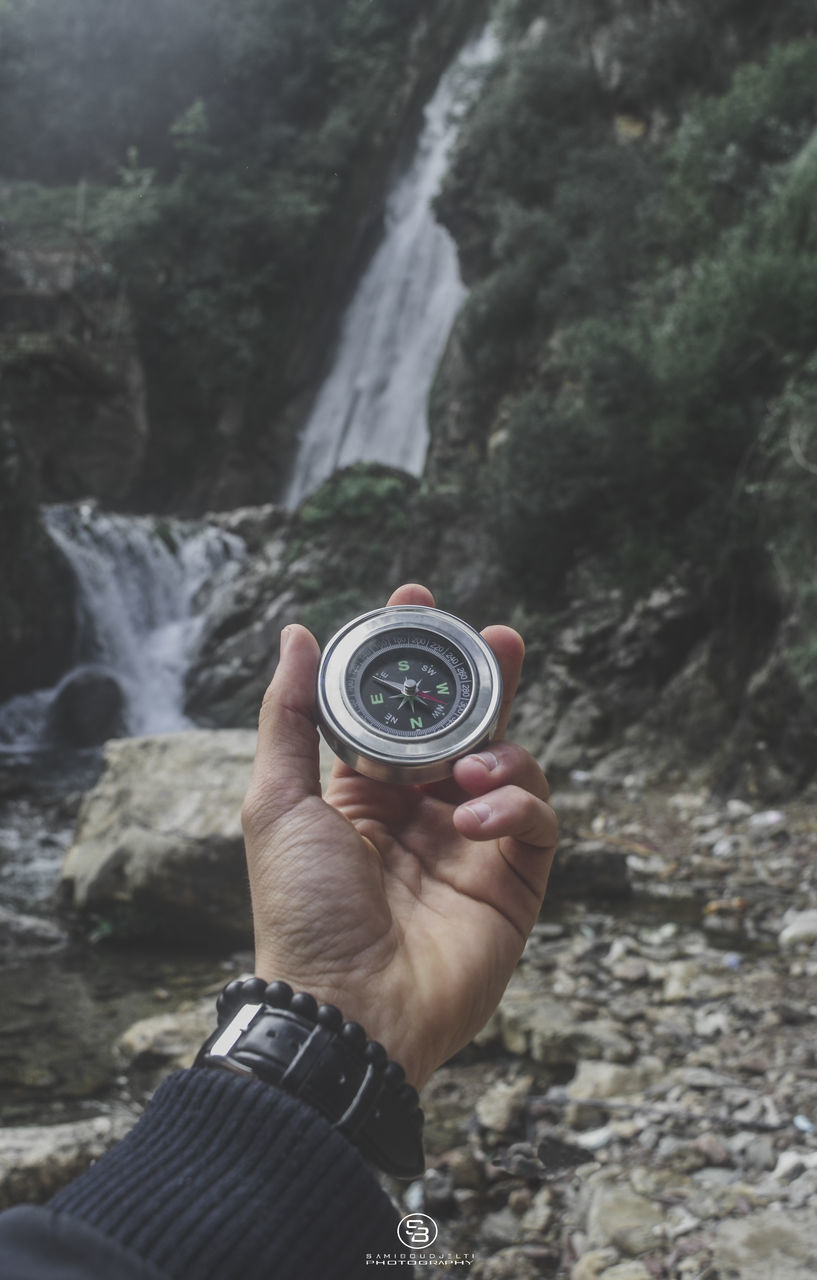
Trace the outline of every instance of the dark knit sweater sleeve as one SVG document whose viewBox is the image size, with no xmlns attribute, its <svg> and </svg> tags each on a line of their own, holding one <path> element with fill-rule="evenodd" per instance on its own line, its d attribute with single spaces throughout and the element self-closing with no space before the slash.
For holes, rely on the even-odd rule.
<svg viewBox="0 0 817 1280">
<path fill-rule="evenodd" d="M 293 1280 L 370 1275 L 365 1255 L 398 1251 L 397 1213 L 361 1154 L 313 1108 L 271 1087 L 221 1071 L 194 1069 L 172 1075 L 159 1089 L 134 1129 L 126 1138 L 50 1202 L 50 1211 L 72 1216 L 174 1280 Z"/>
</svg>

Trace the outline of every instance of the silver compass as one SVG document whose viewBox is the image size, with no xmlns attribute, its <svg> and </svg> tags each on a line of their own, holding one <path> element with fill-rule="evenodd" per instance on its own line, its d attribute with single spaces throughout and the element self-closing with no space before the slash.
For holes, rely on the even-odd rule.
<svg viewBox="0 0 817 1280">
<path fill-rule="evenodd" d="M 416 784 L 441 780 L 449 775 L 455 760 L 479 748 L 497 729 L 502 693 L 501 675 L 494 653 L 475 629 L 455 616 L 429 606 L 401 605 L 376 609 L 345 624 L 325 646 L 318 673 L 318 706 L 321 731 L 335 753 L 358 772 L 383 781 Z"/>
</svg>

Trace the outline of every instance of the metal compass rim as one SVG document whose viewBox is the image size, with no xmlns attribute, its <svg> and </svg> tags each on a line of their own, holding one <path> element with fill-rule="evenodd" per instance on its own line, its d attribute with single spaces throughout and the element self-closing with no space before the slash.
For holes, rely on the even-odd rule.
<svg viewBox="0 0 817 1280">
<path fill-rule="evenodd" d="M 440 780 L 450 774 L 454 761 L 474 750 L 491 737 L 497 726 L 501 702 L 501 676 L 496 658 L 486 641 L 471 625 L 444 610 L 422 605 L 397 605 L 372 610 L 343 625 L 328 642 L 322 654 L 318 677 L 318 700 L 319 722 L 323 735 L 334 752 L 360 773 L 386 781 L 416 783 Z M 403 633 L 431 633 L 465 658 L 472 688 L 470 698 L 463 710 L 437 730 L 427 728 L 421 736 L 412 737 L 373 723 L 362 714 L 349 691 L 347 676 L 355 659 L 359 667 L 378 651 L 371 644 L 378 636 Z M 405 642 L 406 650 L 423 647 Z"/>
</svg>

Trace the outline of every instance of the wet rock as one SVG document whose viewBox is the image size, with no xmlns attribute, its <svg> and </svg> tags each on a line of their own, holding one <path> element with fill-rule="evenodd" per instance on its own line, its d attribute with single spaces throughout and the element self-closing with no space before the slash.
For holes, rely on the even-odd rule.
<svg viewBox="0 0 817 1280">
<path fill-rule="evenodd" d="M 117 679 L 110 673 L 98 668 L 86 667 L 72 671 L 61 683 L 49 712 L 48 735 L 51 740 L 74 747 L 82 748 L 97 745 L 122 734 L 125 728 L 125 697 Z"/>
<path fill-rule="evenodd" d="M 0 906 L 0 962 L 7 962 L 24 954 L 28 956 L 41 951 L 51 951 L 67 944 L 67 935 L 58 925 L 49 920 L 38 917 L 15 913 Z"/>
<path fill-rule="evenodd" d="M 112 933 L 135 937 L 160 933 L 172 940 L 203 936 L 219 936 L 247 942 L 251 936 L 250 910 L 239 812 L 249 777 L 256 735 L 248 731 L 188 731 L 176 734 L 111 742 L 106 746 L 104 775 L 82 804 L 76 836 L 63 865 L 61 887 L 64 903 L 82 913 L 105 918 Z"/>
<path fill-rule="evenodd" d="M 204 727 L 253 727 L 257 722 L 258 710 L 277 661 L 280 630 L 298 611 L 295 589 L 280 581 L 287 544 L 284 536 L 276 534 L 264 542 L 263 548 L 247 559 L 233 581 L 204 603 L 201 629 L 196 653 L 192 658 L 186 684 L 186 713 Z"/>
<path fill-rule="evenodd" d="M 135 1123 L 137 1112 L 120 1109 L 107 1116 L 70 1123 L 42 1126 L 7 1127 L 0 1129 L 0 1210 L 22 1202 L 43 1202 L 83 1171 L 125 1135 Z"/>
</svg>

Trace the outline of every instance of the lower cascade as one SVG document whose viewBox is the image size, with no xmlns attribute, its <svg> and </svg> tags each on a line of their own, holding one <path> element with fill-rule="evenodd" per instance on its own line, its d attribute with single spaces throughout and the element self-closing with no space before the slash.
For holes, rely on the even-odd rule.
<svg viewBox="0 0 817 1280">
<path fill-rule="evenodd" d="M 19 695 L 0 707 L 0 750 L 33 749 L 58 741 L 84 747 L 109 737 L 168 732 L 190 727 L 184 711 L 185 674 L 200 628 L 195 601 L 202 588 L 231 577 L 245 551 L 243 540 L 212 525 L 173 519 L 103 513 L 89 504 L 48 506 L 42 512 L 48 533 L 70 563 L 76 582 L 76 640 L 74 664 L 54 688 Z"/>
</svg>

